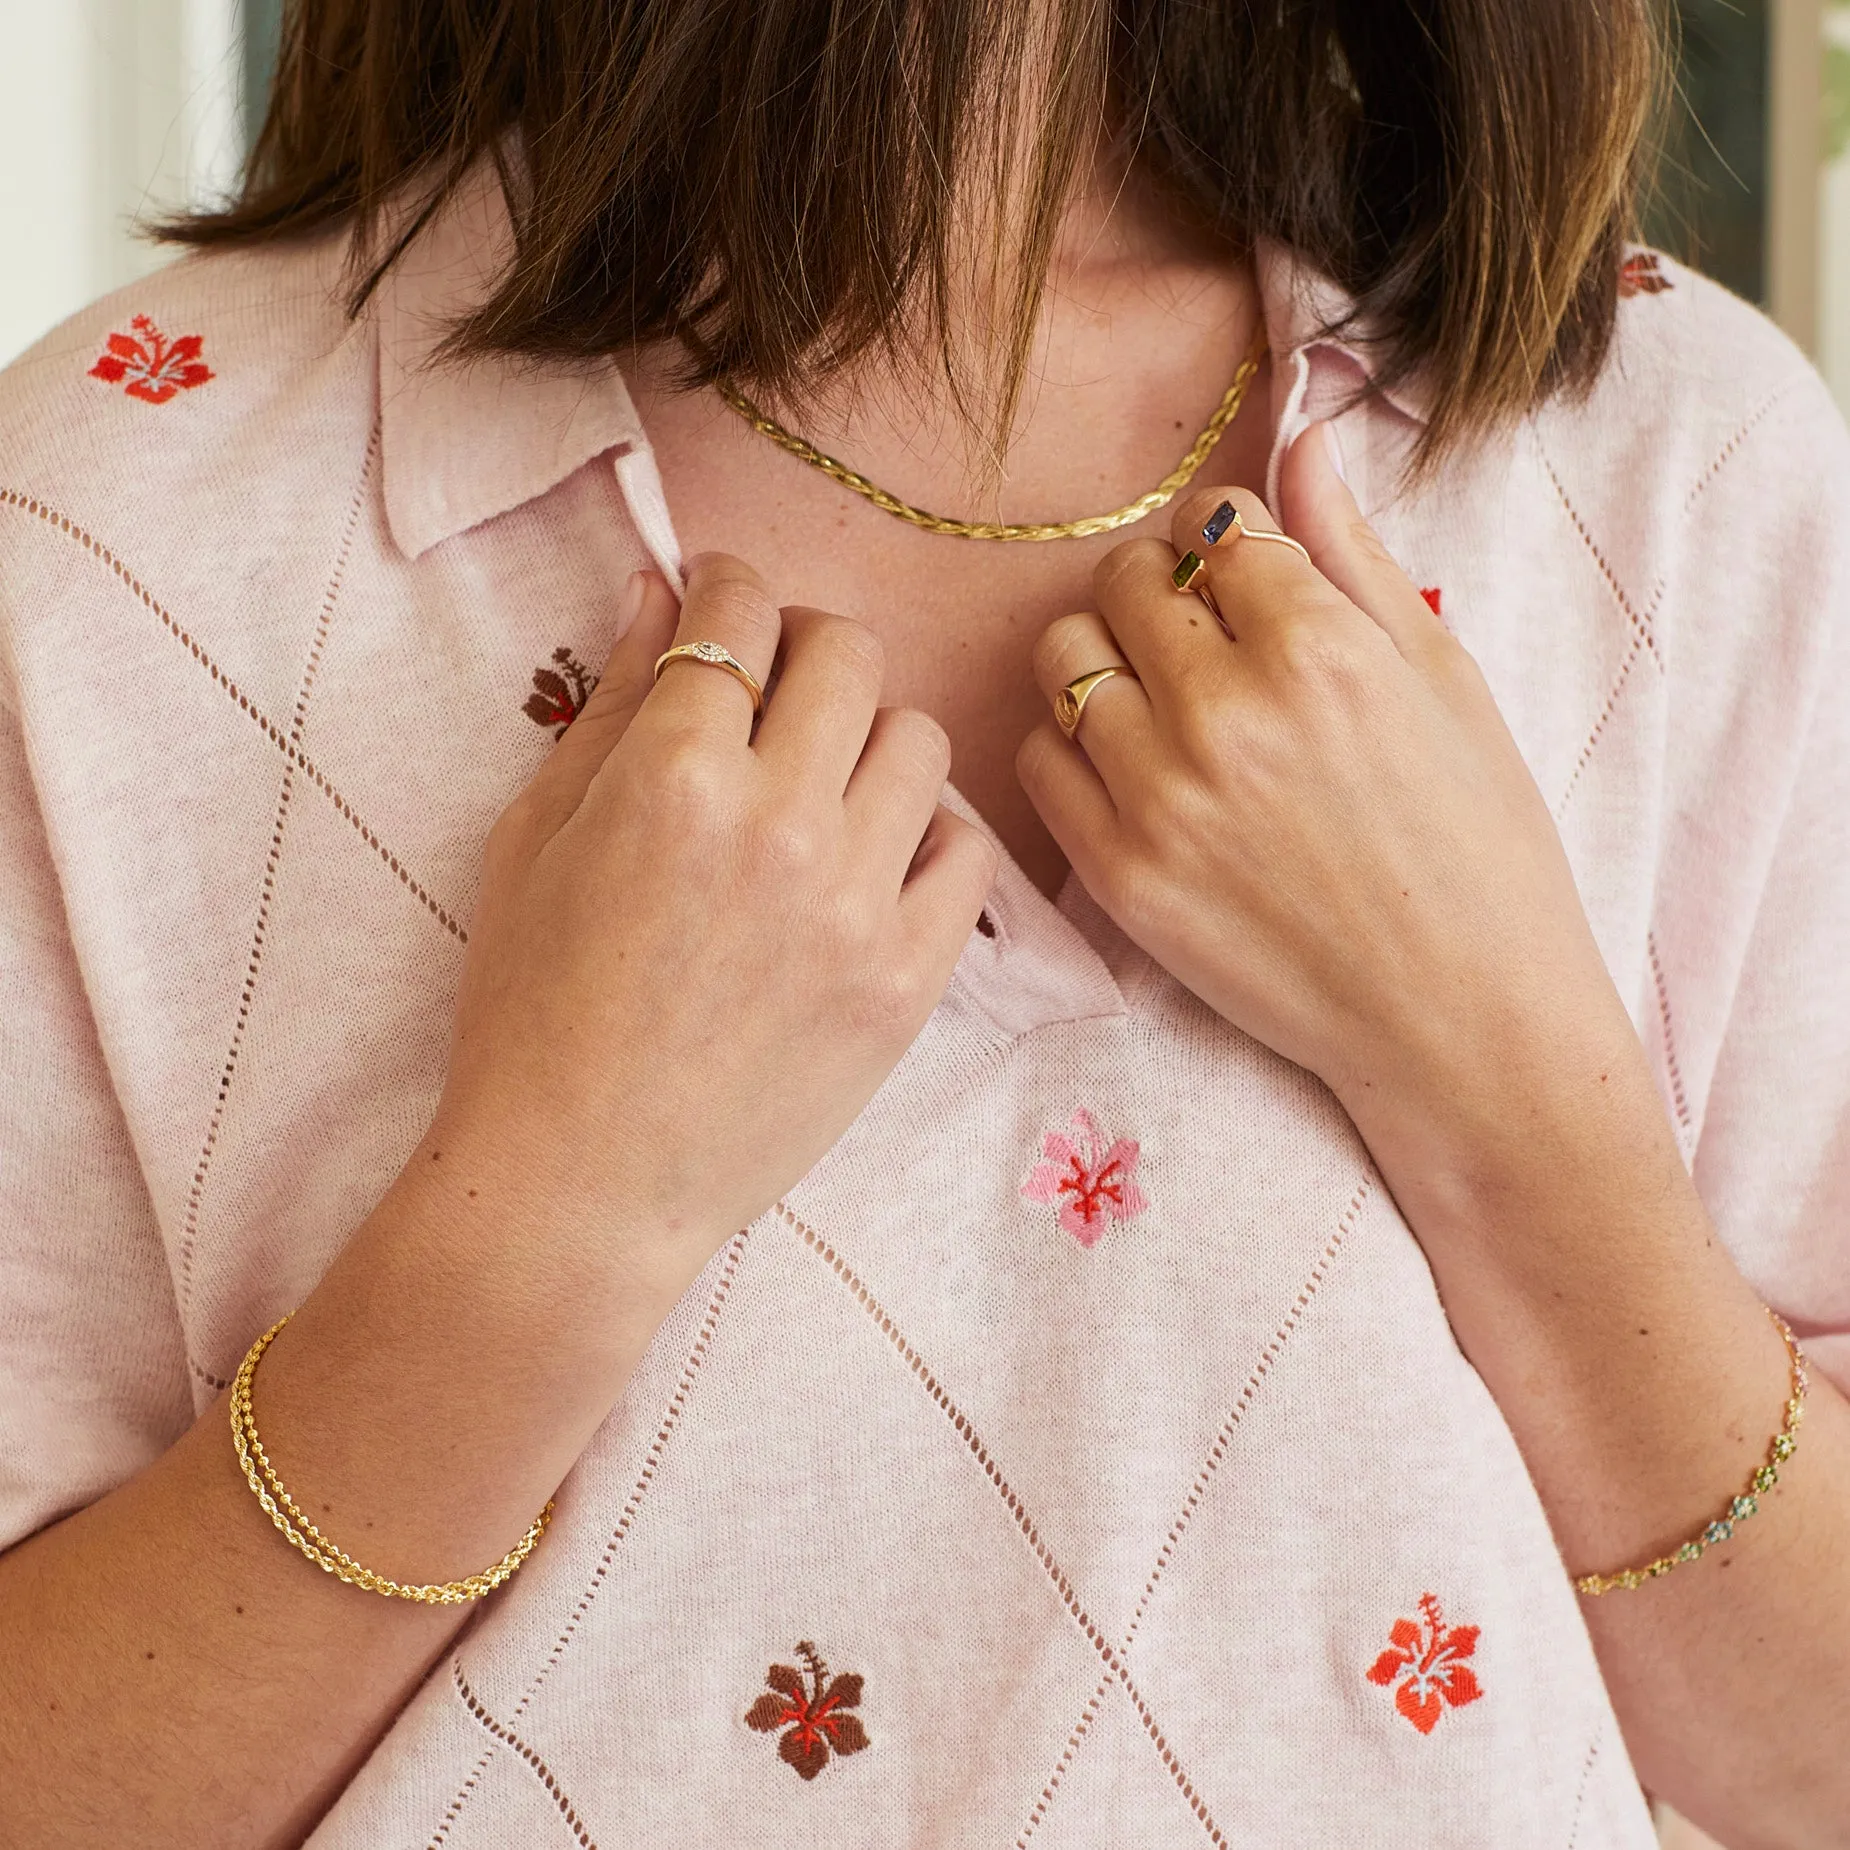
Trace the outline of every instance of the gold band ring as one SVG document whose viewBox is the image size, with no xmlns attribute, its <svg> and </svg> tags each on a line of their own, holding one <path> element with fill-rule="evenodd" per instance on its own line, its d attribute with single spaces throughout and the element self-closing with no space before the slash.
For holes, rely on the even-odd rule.
<svg viewBox="0 0 1850 1850">
<path fill-rule="evenodd" d="M 666 666 L 678 660 L 685 660 L 721 669 L 741 684 L 751 697 L 754 719 L 761 713 L 764 699 L 763 688 L 755 676 L 725 647 L 712 641 L 702 640 L 672 647 L 658 658 L 654 666 L 654 678 L 659 679 Z"/>
<path fill-rule="evenodd" d="M 1072 741 L 1076 736 L 1084 709 L 1093 692 L 1108 679 L 1122 674 L 1129 675 L 1129 670 L 1121 665 L 1112 665 L 1079 677 L 1060 689 L 1052 703 L 1056 721 L 1065 737 Z"/>
</svg>

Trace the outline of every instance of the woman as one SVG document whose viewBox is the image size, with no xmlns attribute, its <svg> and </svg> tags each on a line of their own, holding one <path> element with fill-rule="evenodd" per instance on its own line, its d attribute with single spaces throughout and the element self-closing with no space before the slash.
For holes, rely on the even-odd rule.
<svg viewBox="0 0 1850 1850">
<path fill-rule="evenodd" d="M 1646 1844 L 1644 1784 L 1735 1846 L 1850 1842 L 1849 995 L 1835 956 L 1850 903 L 1850 458 L 1816 377 L 1750 309 L 1624 239 L 1653 64 L 1643 0 L 967 8 L 323 0 L 300 7 L 245 198 L 176 232 L 207 252 L 70 322 L 8 373 L 0 422 L 4 1425 L 0 1837 L 13 1844 Z"/>
</svg>

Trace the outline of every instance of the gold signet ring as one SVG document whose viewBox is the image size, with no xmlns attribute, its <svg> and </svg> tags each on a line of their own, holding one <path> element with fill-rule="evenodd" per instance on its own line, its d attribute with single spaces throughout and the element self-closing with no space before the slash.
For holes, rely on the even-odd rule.
<svg viewBox="0 0 1850 1850">
<path fill-rule="evenodd" d="M 1129 672 L 1125 667 L 1113 665 L 1089 673 L 1071 682 L 1059 690 L 1053 702 L 1054 716 L 1064 735 L 1070 740 L 1075 738 L 1085 706 L 1096 688 L 1112 677 Z"/>
<path fill-rule="evenodd" d="M 753 674 L 724 646 L 713 641 L 702 640 L 672 647 L 658 658 L 654 666 L 654 678 L 659 679 L 666 666 L 674 662 L 684 660 L 721 669 L 741 684 L 752 698 L 754 718 L 761 713 L 764 699 L 762 686 Z"/>
</svg>

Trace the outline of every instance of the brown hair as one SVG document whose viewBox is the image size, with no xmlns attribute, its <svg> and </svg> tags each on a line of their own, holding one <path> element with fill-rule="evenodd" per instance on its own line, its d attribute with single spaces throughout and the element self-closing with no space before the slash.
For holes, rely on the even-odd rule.
<svg viewBox="0 0 1850 1850">
<path fill-rule="evenodd" d="M 1425 376 L 1433 409 L 1422 459 L 1597 374 L 1611 338 L 1623 239 L 1630 233 L 1660 49 L 1652 0 L 874 0 L 849 8 L 834 0 L 290 0 L 279 73 L 242 196 L 225 210 L 177 221 L 163 235 L 199 245 L 253 242 L 348 218 L 360 226 L 354 308 L 476 159 L 495 158 L 512 201 L 516 254 L 496 293 L 456 336 L 462 346 L 588 357 L 667 335 L 689 343 L 692 381 L 727 375 L 786 401 L 905 327 L 925 330 L 954 383 L 956 201 L 1006 202 L 1012 294 L 991 320 L 1004 423 L 1025 375 L 1039 294 L 1066 198 L 1104 130 L 1139 159 L 1188 215 L 1236 246 L 1261 235 L 1285 241 L 1348 290 L 1381 340 L 1381 382 Z M 421 209 L 384 239 L 385 206 L 409 195 Z M 1036 72 L 1032 96 L 1006 73 Z"/>
</svg>

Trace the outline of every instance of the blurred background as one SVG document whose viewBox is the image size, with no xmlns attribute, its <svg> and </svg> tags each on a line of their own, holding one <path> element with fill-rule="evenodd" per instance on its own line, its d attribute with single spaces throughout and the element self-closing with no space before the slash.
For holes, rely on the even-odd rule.
<svg viewBox="0 0 1850 1850">
<path fill-rule="evenodd" d="M 169 258 L 132 234 L 136 215 L 221 195 L 235 186 L 249 138 L 260 120 L 275 55 L 282 0 L 0 0 L 0 261 L 0 365 L 82 304 Z M 1814 358 L 1850 410 L 1850 0 L 1664 0 L 1680 16 L 1680 97 L 1663 124 L 1663 176 L 1648 228 L 1652 239 L 1767 309 Z"/>
</svg>

